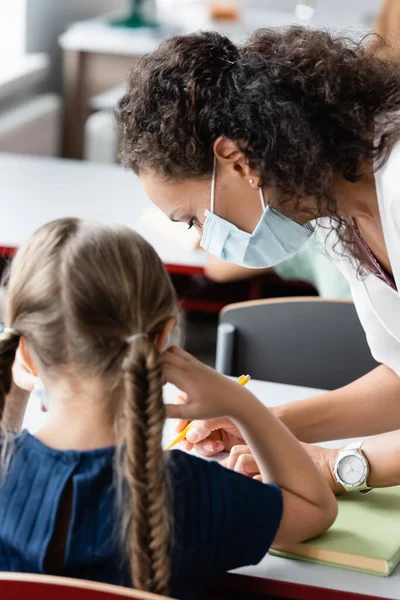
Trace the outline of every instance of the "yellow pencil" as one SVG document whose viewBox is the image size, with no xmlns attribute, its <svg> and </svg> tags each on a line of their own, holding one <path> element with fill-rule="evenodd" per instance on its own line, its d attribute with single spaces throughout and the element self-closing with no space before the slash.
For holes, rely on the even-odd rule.
<svg viewBox="0 0 400 600">
<path fill-rule="evenodd" d="M 168 444 L 166 449 L 169 450 L 182 441 L 186 438 L 186 435 L 193 423 L 193 421 L 191 421 L 172 441 Z M 248 375 L 243 375 L 237 380 L 237 384 L 245 386 L 250 380 L 252 378 Z"/>
</svg>

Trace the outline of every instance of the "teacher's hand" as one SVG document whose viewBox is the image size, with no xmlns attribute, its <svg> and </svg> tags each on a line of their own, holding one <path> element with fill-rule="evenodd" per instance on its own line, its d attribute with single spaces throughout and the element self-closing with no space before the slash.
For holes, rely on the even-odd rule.
<svg viewBox="0 0 400 600">
<path fill-rule="evenodd" d="M 336 459 L 340 450 L 323 448 L 323 447 L 302 443 L 303 447 L 311 457 L 327 484 L 335 495 L 343 493 L 343 488 L 335 479 L 333 475 L 333 471 Z M 249 447 L 245 445 L 242 445 L 232 448 L 229 457 L 220 462 L 222 465 L 241 474 L 257 479 L 261 481 L 261 477 L 258 466 L 252 453 Z"/>
<path fill-rule="evenodd" d="M 317 445 L 302 443 L 302 445 L 308 453 L 319 470 L 321 474 L 335 495 L 343 493 L 344 489 L 336 480 L 333 473 L 336 460 L 340 450 L 336 449 L 329 449 Z"/>
<path fill-rule="evenodd" d="M 230 418 L 222 417 L 220 418 L 205 420 L 198 420 L 193 423 L 187 434 L 186 439 L 182 442 L 182 446 L 186 451 L 190 451 L 194 448 L 197 453 L 203 456 L 212 456 L 221 452 L 228 452 L 235 446 L 239 444 L 244 444 L 244 441 L 239 430 Z M 180 432 L 188 423 L 188 421 L 180 420 L 177 426 L 177 432 Z"/>
<path fill-rule="evenodd" d="M 167 405 L 167 415 L 171 418 L 181 418 L 178 431 L 187 425 L 189 419 L 194 422 L 187 435 L 187 441 L 184 442 L 186 449 L 191 450 L 194 446 L 200 454 L 208 456 L 224 451 L 228 451 L 236 444 L 243 443 L 243 439 L 237 427 L 230 418 L 241 413 L 248 399 L 249 392 L 240 386 L 203 364 L 183 350 L 173 346 L 163 354 L 164 380 L 173 383 L 184 393 L 175 405 Z"/>
<path fill-rule="evenodd" d="M 193 449 L 200 455 L 210 457 L 222 452 L 230 452 L 234 446 L 241 446 L 246 443 L 239 430 L 232 420 L 223 416 L 222 418 L 196 421 L 189 430 L 185 440 L 181 442 L 183 448 L 189 452 Z M 177 426 L 177 434 L 185 427 L 189 421 L 179 420 Z M 185 403 L 185 399 L 182 397 L 177 400 L 178 403 Z M 270 410 L 274 413 L 274 408 Z"/>
</svg>

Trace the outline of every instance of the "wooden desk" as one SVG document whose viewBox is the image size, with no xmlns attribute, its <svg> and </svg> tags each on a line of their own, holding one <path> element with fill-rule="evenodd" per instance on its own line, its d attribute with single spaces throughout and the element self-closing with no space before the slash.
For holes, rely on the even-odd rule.
<svg viewBox="0 0 400 600">
<path fill-rule="evenodd" d="M 0 153 L 1 208 L 0 223 L 0 255 L 11 255 L 32 232 L 48 221 L 67 216 L 103 222 L 115 222 L 124 224 L 135 229 L 152 244 L 170 272 L 189 275 L 202 273 L 207 259 L 207 254 L 201 249 L 187 250 L 138 224 L 139 216 L 150 204 L 138 178 L 118 165 L 98 164 L 79 161 Z"/>
</svg>

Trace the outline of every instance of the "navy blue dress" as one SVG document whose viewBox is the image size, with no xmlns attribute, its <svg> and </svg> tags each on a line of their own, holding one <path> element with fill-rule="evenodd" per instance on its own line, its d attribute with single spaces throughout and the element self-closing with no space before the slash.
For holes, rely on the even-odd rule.
<svg viewBox="0 0 400 600">
<path fill-rule="evenodd" d="M 15 437 L 14 450 L 7 474 L 0 488 L 0 571 L 46 573 L 46 558 L 56 523 L 60 502 L 67 485 L 72 487 L 72 503 L 63 563 L 63 567 L 55 574 L 129 586 L 130 582 L 128 571 L 122 559 L 118 538 L 118 518 L 115 491 L 113 484 L 113 447 L 83 452 L 71 450 L 61 451 L 49 448 L 24 430 Z M 168 467 L 172 491 L 171 501 L 173 521 L 171 554 L 172 558 L 172 574 L 169 593 L 172 597 L 184 600 L 195 600 L 210 580 L 223 572 L 245 565 L 258 563 L 266 553 L 278 529 L 282 512 L 282 496 L 278 486 L 264 484 L 228 470 L 213 462 L 208 462 L 179 451 L 172 451 Z"/>
</svg>

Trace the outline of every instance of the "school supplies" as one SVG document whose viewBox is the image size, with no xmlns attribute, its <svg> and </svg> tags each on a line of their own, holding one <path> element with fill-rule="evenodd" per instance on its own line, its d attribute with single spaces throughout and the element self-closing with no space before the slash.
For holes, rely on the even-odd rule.
<svg viewBox="0 0 400 600">
<path fill-rule="evenodd" d="M 236 22 L 240 20 L 240 13 L 239 8 L 235 2 L 227 2 L 226 0 L 223 2 L 211 2 L 209 5 L 210 16 L 213 21 L 231 21 Z"/>
<path fill-rule="evenodd" d="M 332 527 L 323 535 L 303 543 L 277 550 L 270 550 L 271 554 L 301 560 L 365 572 L 382 576 L 389 576 L 400 561 L 400 486 L 391 488 L 375 489 L 369 494 L 349 493 L 338 498 L 339 509 L 338 518 Z"/>
<path fill-rule="evenodd" d="M 191 421 L 167 446 L 166 449 L 168 450 L 172 448 L 179 443 L 185 439 L 186 435 L 193 423 L 193 421 Z M 248 375 L 243 375 L 237 380 L 237 384 L 245 386 L 250 381 L 251 377 Z"/>
</svg>

